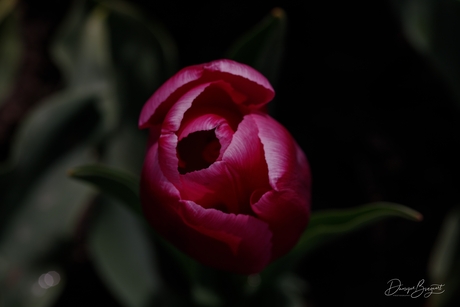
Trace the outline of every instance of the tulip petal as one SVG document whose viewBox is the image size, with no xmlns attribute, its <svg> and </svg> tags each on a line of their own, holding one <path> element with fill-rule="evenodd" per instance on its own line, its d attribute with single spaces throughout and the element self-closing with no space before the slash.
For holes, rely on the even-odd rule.
<svg viewBox="0 0 460 307">
<path fill-rule="evenodd" d="M 267 265 L 270 259 L 272 243 L 271 242 L 272 234 L 266 223 L 251 216 L 239 214 L 239 215 L 223 213 L 214 209 L 205 209 L 192 202 L 184 202 L 180 209 L 179 213 L 185 223 L 189 227 L 188 236 L 184 248 L 191 256 L 211 266 L 222 269 L 230 270 L 237 273 L 248 274 L 259 272 Z"/>
<path fill-rule="evenodd" d="M 268 223 L 273 233 L 273 260 L 286 253 L 295 245 L 309 220 L 311 175 L 307 160 L 303 152 L 289 133 L 282 125 L 268 115 L 260 113 L 253 113 L 247 116 L 252 117 L 258 128 L 258 135 L 263 146 L 268 169 L 269 182 L 273 190 L 261 195 L 255 195 L 251 197 L 252 209 L 257 216 Z M 260 190 L 253 193 L 260 194 Z"/>
<path fill-rule="evenodd" d="M 178 138 L 173 132 L 169 133 L 162 134 L 158 140 L 158 158 L 161 162 L 158 167 L 159 167 L 164 175 L 177 189 L 181 190 L 182 188 L 180 182 L 179 171 L 178 173 L 179 160 L 177 156 L 177 150 Z"/>
<path fill-rule="evenodd" d="M 248 202 L 252 191 L 259 189 L 270 189 L 268 178 L 268 170 L 264 155 L 264 149 L 258 135 L 258 128 L 249 113 L 239 125 L 237 130 L 233 136 L 232 141 L 223 155 L 222 159 L 228 166 L 234 175 L 234 181 L 239 185 L 239 194 L 242 195 L 242 201 Z"/>
<path fill-rule="evenodd" d="M 153 227 L 163 236 L 174 244 L 180 249 L 197 260 L 219 269 L 227 270 L 243 274 L 250 274 L 259 272 L 267 265 L 270 257 L 272 234 L 266 223 L 251 216 L 243 215 L 228 214 L 212 209 L 206 209 L 191 201 L 180 200 L 179 192 L 175 186 L 169 182 L 161 170 L 157 152 L 158 145 L 154 144 L 148 151 L 144 165 L 141 183 L 141 199 L 145 215 Z"/>
<path fill-rule="evenodd" d="M 282 125 L 268 115 L 260 113 L 253 113 L 247 116 L 252 117 L 258 129 L 258 135 L 262 143 L 268 168 L 268 175 L 270 184 L 274 190 L 292 189 L 297 190 L 302 190 L 297 185 L 304 187 L 309 187 L 311 177 L 309 167 L 306 158 L 304 154 L 290 134 Z M 309 196 L 309 189 L 304 193 Z M 296 185 L 294 189 L 292 185 Z"/>
<path fill-rule="evenodd" d="M 236 91 L 245 95 L 246 99 L 243 101 L 237 100 L 236 103 L 241 103 L 252 109 L 260 109 L 274 97 L 274 91 L 267 79 L 257 71 L 246 65 L 229 60 L 223 59 L 204 64 L 187 67 L 181 70 L 167 81 L 151 96 L 142 109 L 139 121 L 139 128 L 143 129 L 161 124 L 169 110 L 184 94 L 200 84 L 204 84 L 216 80 L 222 80 L 230 84 Z"/>
<path fill-rule="evenodd" d="M 309 219 L 309 199 L 305 194 L 290 190 L 276 191 L 271 190 L 262 195 L 258 201 L 252 204 L 252 209 L 258 218 L 268 223 L 273 235 L 272 240 L 273 248 L 270 262 L 285 254 L 297 243 L 307 224 Z"/>
<path fill-rule="evenodd" d="M 192 200 L 207 208 L 209 207 L 218 208 L 221 210 L 234 213 L 252 214 L 250 203 L 251 192 L 258 189 L 271 190 L 268 180 L 268 172 L 262 145 L 258 137 L 258 132 L 257 127 L 250 116 L 245 116 L 233 136 L 230 143 L 227 148 L 223 153 L 222 160 L 215 162 L 207 168 L 184 174 L 180 176 L 181 180 L 180 190 L 184 198 Z"/>
<path fill-rule="evenodd" d="M 190 125 L 189 121 L 193 120 L 197 117 L 204 115 L 214 114 L 226 119 L 231 126 L 236 130 L 237 125 L 241 120 L 241 114 L 234 102 L 241 98 L 241 94 L 235 91 L 228 83 L 220 81 L 211 82 L 197 86 L 186 93 L 174 104 L 168 112 L 162 124 L 162 132 L 179 132 Z"/>
<path fill-rule="evenodd" d="M 242 213 L 251 213 L 249 204 L 241 209 L 241 202 L 238 187 L 235 182 L 233 177 L 225 163 L 219 161 L 214 163 L 206 169 L 188 173 L 180 176 L 182 189 L 181 192 L 183 199 L 191 200 L 199 204 L 205 208 L 214 208 L 223 212 Z"/>
</svg>

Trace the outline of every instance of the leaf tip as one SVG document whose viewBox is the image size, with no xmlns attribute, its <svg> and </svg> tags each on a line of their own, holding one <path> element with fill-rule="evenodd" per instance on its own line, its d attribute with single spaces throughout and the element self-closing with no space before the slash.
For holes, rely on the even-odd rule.
<svg viewBox="0 0 460 307">
<path fill-rule="evenodd" d="M 75 173 L 75 169 L 68 169 L 66 173 L 67 173 L 67 176 L 72 177 L 74 177 Z"/>
<path fill-rule="evenodd" d="M 417 222 L 419 222 L 423 221 L 424 218 L 422 214 L 418 212 L 416 212 L 416 215 L 415 213 L 414 217 Z"/>
<path fill-rule="evenodd" d="M 272 9 L 271 14 L 274 18 L 283 19 L 285 16 L 285 12 L 282 8 L 276 7 Z"/>
</svg>

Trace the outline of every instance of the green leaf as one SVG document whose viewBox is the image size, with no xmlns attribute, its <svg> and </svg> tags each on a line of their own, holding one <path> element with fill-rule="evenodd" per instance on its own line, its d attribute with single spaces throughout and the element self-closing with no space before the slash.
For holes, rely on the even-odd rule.
<svg viewBox="0 0 460 307">
<path fill-rule="evenodd" d="M 78 87 L 102 87 L 101 83 L 106 82 L 110 77 L 112 66 L 110 55 L 109 40 L 109 35 L 106 23 L 107 22 L 108 11 L 98 6 L 93 8 L 89 1 L 78 1 L 70 11 L 54 42 L 51 50 L 54 57 L 59 66 L 63 71 L 69 86 Z"/>
<path fill-rule="evenodd" d="M 94 193 L 91 189 L 75 182 L 66 177 L 66 170 L 76 165 L 89 162 L 93 160 L 90 150 L 81 146 L 55 164 L 43 174 L 27 194 L 22 204 L 17 204 L 19 208 L 7 221 L 3 232 L 0 238 L 0 255 L 6 256 L 10 259 L 15 261 L 28 262 L 46 252 L 57 241 L 72 234 L 79 217 L 87 202 Z"/>
<path fill-rule="evenodd" d="M 282 58 L 284 47 L 284 42 L 286 34 L 286 13 L 280 8 L 274 8 L 268 16 L 242 37 L 233 45 L 227 55 L 230 58 L 249 65 L 260 71 L 263 75 L 267 77 L 272 84 L 276 84 Z"/>
<path fill-rule="evenodd" d="M 403 31 L 409 42 L 422 54 L 427 57 L 444 76 L 458 102 L 460 103 L 460 71 L 460 39 L 460 1 L 452 0 L 392 0 L 393 5 L 400 18 Z"/>
<path fill-rule="evenodd" d="M 80 123 L 85 118 L 88 127 L 97 128 L 97 118 L 99 115 L 92 104 L 96 99 L 96 93 L 89 91 L 85 92 L 74 90 L 66 90 L 50 97 L 45 101 L 35 110 L 31 114 L 24 122 L 21 126 L 15 139 L 12 150 L 12 156 L 13 164 L 20 164 L 20 167 L 30 169 L 33 164 L 47 164 L 43 159 L 49 159 L 53 161 L 55 157 L 46 158 L 45 156 L 50 153 L 52 146 L 52 151 L 60 150 L 57 148 L 62 146 L 62 140 L 70 137 L 74 138 L 78 137 L 74 133 L 76 125 Z M 95 120 L 91 118 L 96 116 Z M 85 129 L 79 129 L 81 132 Z"/>
<path fill-rule="evenodd" d="M 74 234 L 81 218 L 94 194 L 92 190 L 67 178 L 65 171 L 72 166 L 92 161 L 93 159 L 87 148 L 79 147 L 59 160 L 42 175 L 31 190 L 27 192 L 23 201 L 17 204 L 18 208 L 6 221 L 0 234 L 0 287 L 1 299 L 5 300 L 7 306 L 39 306 L 45 302 L 41 295 L 50 295 L 61 288 L 42 291 L 33 284 L 46 272 L 48 264 L 56 270 L 53 262 L 59 250 L 63 247 L 62 243 L 70 240 Z M 52 304 L 51 295 L 48 302 Z"/>
<path fill-rule="evenodd" d="M 139 192 L 139 182 L 134 176 L 124 171 L 101 165 L 85 165 L 69 170 L 68 173 L 73 178 L 84 181 L 97 187 L 100 191 L 112 196 L 127 208 L 141 217 L 140 221 L 145 221 L 141 208 L 138 194 Z M 197 272 L 199 264 L 194 260 L 184 254 L 164 239 L 155 233 L 153 233 L 160 247 L 164 250 L 166 254 L 170 256 L 169 261 L 174 263 L 175 269 L 179 268 L 178 273 L 182 274 L 180 278 L 186 281 L 184 283 L 195 283 L 197 278 Z"/>
<path fill-rule="evenodd" d="M 124 118 L 130 119 L 135 126 L 140 112 L 145 102 L 152 94 L 172 73 L 176 71 L 177 53 L 175 45 L 170 36 L 163 27 L 146 18 L 134 7 L 125 2 L 119 1 L 102 1 L 100 5 L 109 11 L 107 21 L 110 34 L 110 44 L 114 66 L 117 76 L 117 90 L 124 109 Z"/>
<path fill-rule="evenodd" d="M 384 219 L 394 217 L 399 217 L 414 221 L 421 221 L 423 217 L 419 212 L 402 205 L 385 202 L 379 202 L 348 209 L 342 209 L 326 210 L 312 213 L 308 227 L 300 239 L 298 243 L 290 253 L 275 262 L 266 269 L 263 280 L 269 279 L 269 276 L 277 275 L 284 271 L 291 269 L 307 254 L 330 240 L 339 238 L 347 234 Z"/>
<path fill-rule="evenodd" d="M 423 217 L 421 214 L 414 210 L 402 205 L 384 202 L 380 202 L 350 209 L 336 210 L 327 210 L 313 213 L 306 231 L 305 232 L 292 252 L 306 253 L 329 240 L 359 229 L 363 227 L 389 217 L 400 217 L 415 221 L 421 221 Z"/>
<path fill-rule="evenodd" d="M 83 141 L 91 141 L 91 137 L 96 135 L 99 128 L 99 123 L 100 114 L 93 103 L 95 99 L 92 92 L 85 92 L 68 90 L 54 95 L 45 101 L 27 117 L 20 127 L 13 142 L 11 156 L 5 165 L 0 165 L 0 179 L 5 192 L 0 194 L 0 229 L 4 226 L 10 212 L 18 209 L 29 188 L 44 170 Z M 86 122 L 84 126 L 80 126 L 82 122 Z"/>
<path fill-rule="evenodd" d="M 91 184 L 97 187 L 101 191 L 110 195 L 121 201 L 136 213 L 142 215 L 139 197 L 139 180 L 132 175 L 124 171 L 111 168 L 107 166 L 99 165 L 84 165 L 72 169 L 68 171 L 69 176 L 74 178 Z"/>
<path fill-rule="evenodd" d="M 136 125 L 130 125 L 125 121 L 116 132 L 107 141 L 104 158 L 105 163 L 112 166 L 129 172 L 139 177 L 141 173 L 143 163 L 145 155 L 145 148 L 148 141 L 148 132 L 139 130 Z"/>
<path fill-rule="evenodd" d="M 18 1 L 19 0 L 4 0 L 0 1 L 0 25 L 4 19 L 8 16 L 15 7 Z"/>
<path fill-rule="evenodd" d="M 130 211 L 116 201 L 110 200 L 102 203 L 98 217 L 91 229 L 89 236 L 89 250 L 99 274 L 111 291 L 125 306 L 134 307 L 146 307 L 154 301 L 159 300 L 162 286 L 155 263 L 155 255 L 151 243 L 151 239 L 144 224 Z"/>
<path fill-rule="evenodd" d="M 458 300 L 459 296 L 457 290 L 460 286 L 460 250 L 459 246 L 460 240 L 460 207 L 456 207 L 447 214 L 440 230 L 431 254 L 429 264 L 428 270 L 431 282 L 438 284 L 444 284 L 445 293 L 441 295 L 434 295 L 430 297 L 430 306 L 438 307 L 445 306 L 449 306 L 448 304 L 456 298 Z"/>
<path fill-rule="evenodd" d="M 70 10 L 70 14 L 66 19 L 51 48 L 53 56 L 59 67 L 63 72 L 68 85 L 71 89 L 84 92 L 91 91 L 98 93 L 97 107 L 104 113 L 103 121 L 104 129 L 105 133 L 109 133 L 117 126 L 120 119 L 120 109 L 119 102 L 116 95 L 116 85 L 115 72 L 113 68 L 110 50 L 109 30 L 107 24 L 108 11 L 100 6 L 93 7 L 89 1 L 76 1 L 75 6 Z"/>
</svg>

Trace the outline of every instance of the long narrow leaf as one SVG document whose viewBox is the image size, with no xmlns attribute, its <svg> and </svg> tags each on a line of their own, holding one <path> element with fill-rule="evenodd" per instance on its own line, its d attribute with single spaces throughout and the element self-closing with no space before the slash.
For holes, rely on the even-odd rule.
<svg viewBox="0 0 460 307">
<path fill-rule="evenodd" d="M 230 58 L 240 62 L 245 63 L 255 68 L 265 75 L 272 83 L 276 82 L 284 48 L 284 41 L 286 33 L 286 13 L 280 8 L 275 8 L 258 24 L 237 41 L 226 55 Z"/>
<path fill-rule="evenodd" d="M 264 273 L 264 279 L 266 280 L 278 275 L 286 270 L 291 269 L 310 252 L 319 247 L 323 244 L 369 225 L 387 218 L 399 217 L 414 221 L 421 221 L 423 218 L 419 212 L 402 205 L 385 202 L 379 202 L 348 209 L 334 210 L 327 210 L 313 213 L 308 227 L 293 250 L 288 254 L 271 265 Z"/>
<path fill-rule="evenodd" d="M 115 169 L 102 165 L 86 165 L 74 168 L 68 171 L 70 177 L 89 183 L 97 187 L 101 191 L 110 195 L 120 200 L 132 210 L 141 215 L 141 208 L 139 198 L 139 183 L 137 178 L 130 174 L 124 171 Z"/>
</svg>

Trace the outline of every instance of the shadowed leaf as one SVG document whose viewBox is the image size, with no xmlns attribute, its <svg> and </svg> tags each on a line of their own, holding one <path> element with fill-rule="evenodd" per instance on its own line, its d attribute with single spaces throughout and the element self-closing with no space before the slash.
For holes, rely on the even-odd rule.
<svg viewBox="0 0 460 307">
<path fill-rule="evenodd" d="M 87 165 L 74 168 L 68 171 L 69 176 L 71 177 L 91 184 L 98 188 L 99 190 L 112 196 L 119 200 L 137 213 L 142 214 L 139 198 L 139 183 L 137 178 L 127 172 L 100 165 Z"/>
<path fill-rule="evenodd" d="M 310 252 L 333 239 L 337 239 L 347 234 L 384 219 L 398 217 L 414 221 L 421 221 L 423 218 L 419 212 L 402 205 L 385 202 L 379 202 L 348 209 L 342 209 L 326 210 L 312 213 L 308 227 L 300 239 L 298 243 L 291 252 L 269 266 L 263 274 L 267 276 L 277 275 L 283 272 L 288 268 L 292 268 L 305 256 Z"/>
<path fill-rule="evenodd" d="M 280 8 L 276 8 L 271 11 L 269 15 L 237 41 L 230 50 L 227 55 L 231 59 L 250 65 L 267 77 L 272 84 L 276 84 L 284 48 L 284 41 L 286 33 L 286 13 Z"/>
</svg>

